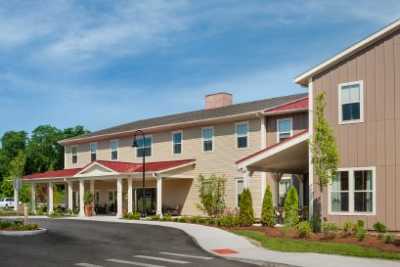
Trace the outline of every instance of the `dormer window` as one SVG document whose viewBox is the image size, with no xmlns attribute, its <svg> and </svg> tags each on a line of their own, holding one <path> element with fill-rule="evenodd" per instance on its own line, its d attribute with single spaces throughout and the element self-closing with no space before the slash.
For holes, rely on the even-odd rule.
<svg viewBox="0 0 400 267">
<path fill-rule="evenodd" d="M 293 133 L 292 120 L 292 118 L 285 118 L 281 119 L 278 119 L 277 122 L 277 141 L 278 143 L 283 141 L 291 137 Z"/>
</svg>

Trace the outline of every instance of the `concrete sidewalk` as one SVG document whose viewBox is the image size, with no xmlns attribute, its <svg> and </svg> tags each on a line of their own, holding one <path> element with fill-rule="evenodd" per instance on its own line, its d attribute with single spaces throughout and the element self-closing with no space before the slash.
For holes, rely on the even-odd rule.
<svg viewBox="0 0 400 267">
<path fill-rule="evenodd" d="M 347 266 L 358 267 L 400 267 L 400 262 L 365 258 L 331 255 L 312 253 L 291 253 L 271 251 L 257 246 L 252 243 L 245 238 L 217 228 L 194 224 L 169 222 L 147 221 L 128 220 L 118 219 L 114 217 L 102 216 L 97 216 L 93 217 L 72 217 L 67 219 L 76 220 L 87 220 L 120 223 L 129 223 L 164 226 L 182 230 L 194 239 L 199 245 L 203 249 L 215 255 L 224 257 L 228 259 L 239 260 L 254 263 L 265 266 L 280 266 L 285 265 L 311 267 L 339 267 Z"/>
</svg>

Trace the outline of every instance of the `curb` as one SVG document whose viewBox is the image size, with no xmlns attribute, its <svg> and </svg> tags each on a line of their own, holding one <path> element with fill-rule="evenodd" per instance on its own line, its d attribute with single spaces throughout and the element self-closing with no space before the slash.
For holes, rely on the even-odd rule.
<svg viewBox="0 0 400 267">
<path fill-rule="evenodd" d="M 46 233 L 49 230 L 42 228 L 37 229 L 39 230 L 25 231 L 0 231 L 0 235 L 5 236 L 33 236 Z"/>
</svg>

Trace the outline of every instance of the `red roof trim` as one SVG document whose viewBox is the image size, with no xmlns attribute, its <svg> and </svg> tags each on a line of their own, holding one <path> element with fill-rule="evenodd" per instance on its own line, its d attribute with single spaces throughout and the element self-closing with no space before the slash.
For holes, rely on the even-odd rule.
<svg viewBox="0 0 400 267">
<path fill-rule="evenodd" d="M 269 114 L 285 112 L 291 111 L 306 110 L 308 109 L 308 97 L 303 97 L 305 98 L 298 99 L 269 109 L 264 110 L 264 113 Z"/>
<path fill-rule="evenodd" d="M 140 163 L 117 161 L 98 160 L 88 164 L 82 168 L 75 168 L 53 171 L 49 171 L 41 173 L 36 173 L 29 175 L 23 177 L 23 179 L 28 180 L 42 179 L 49 178 L 59 178 L 72 177 L 81 171 L 85 169 L 91 165 L 97 163 L 103 166 L 119 173 L 131 173 L 142 172 L 142 164 Z M 194 159 L 187 159 L 185 160 L 163 161 L 154 162 L 150 162 L 146 163 L 146 171 L 155 172 L 165 170 L 196 162 Z"/>
<path fill-rule="evenodd" d="M 279 143 L 274 144 L 268 147 L 258 151 L 243 158 L 235 162 L 237 164 L 238 164 L 244 161 L 260 154 L 266 151 L 283 144 L 306 133 L 308 133 L 308 131 L 307 129 L 298 133 L 283 141 Z"/>
</svg>

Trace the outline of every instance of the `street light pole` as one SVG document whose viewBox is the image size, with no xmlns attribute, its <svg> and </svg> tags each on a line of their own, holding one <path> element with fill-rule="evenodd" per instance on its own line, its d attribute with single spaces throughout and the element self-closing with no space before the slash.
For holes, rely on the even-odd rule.
<svg viewBox="0 0 400 267">
<path fill-rule="evenodd" d="M 143 131 L 139 129 L 134 132 L 134 138 L 132 146 L 137 148 L 136 149 L 140 148 L 139 147 L 139 145 L 137 141 L 137 135 L 141 135 L 143 144 L 142 157 L 142 209 L 141 214 L 142 212 L 142 217 L 146 217 L 145 202 L 145 170 L 146 172 L 145 165 L 145 141 L 145 135 Z"/>
</svg>

